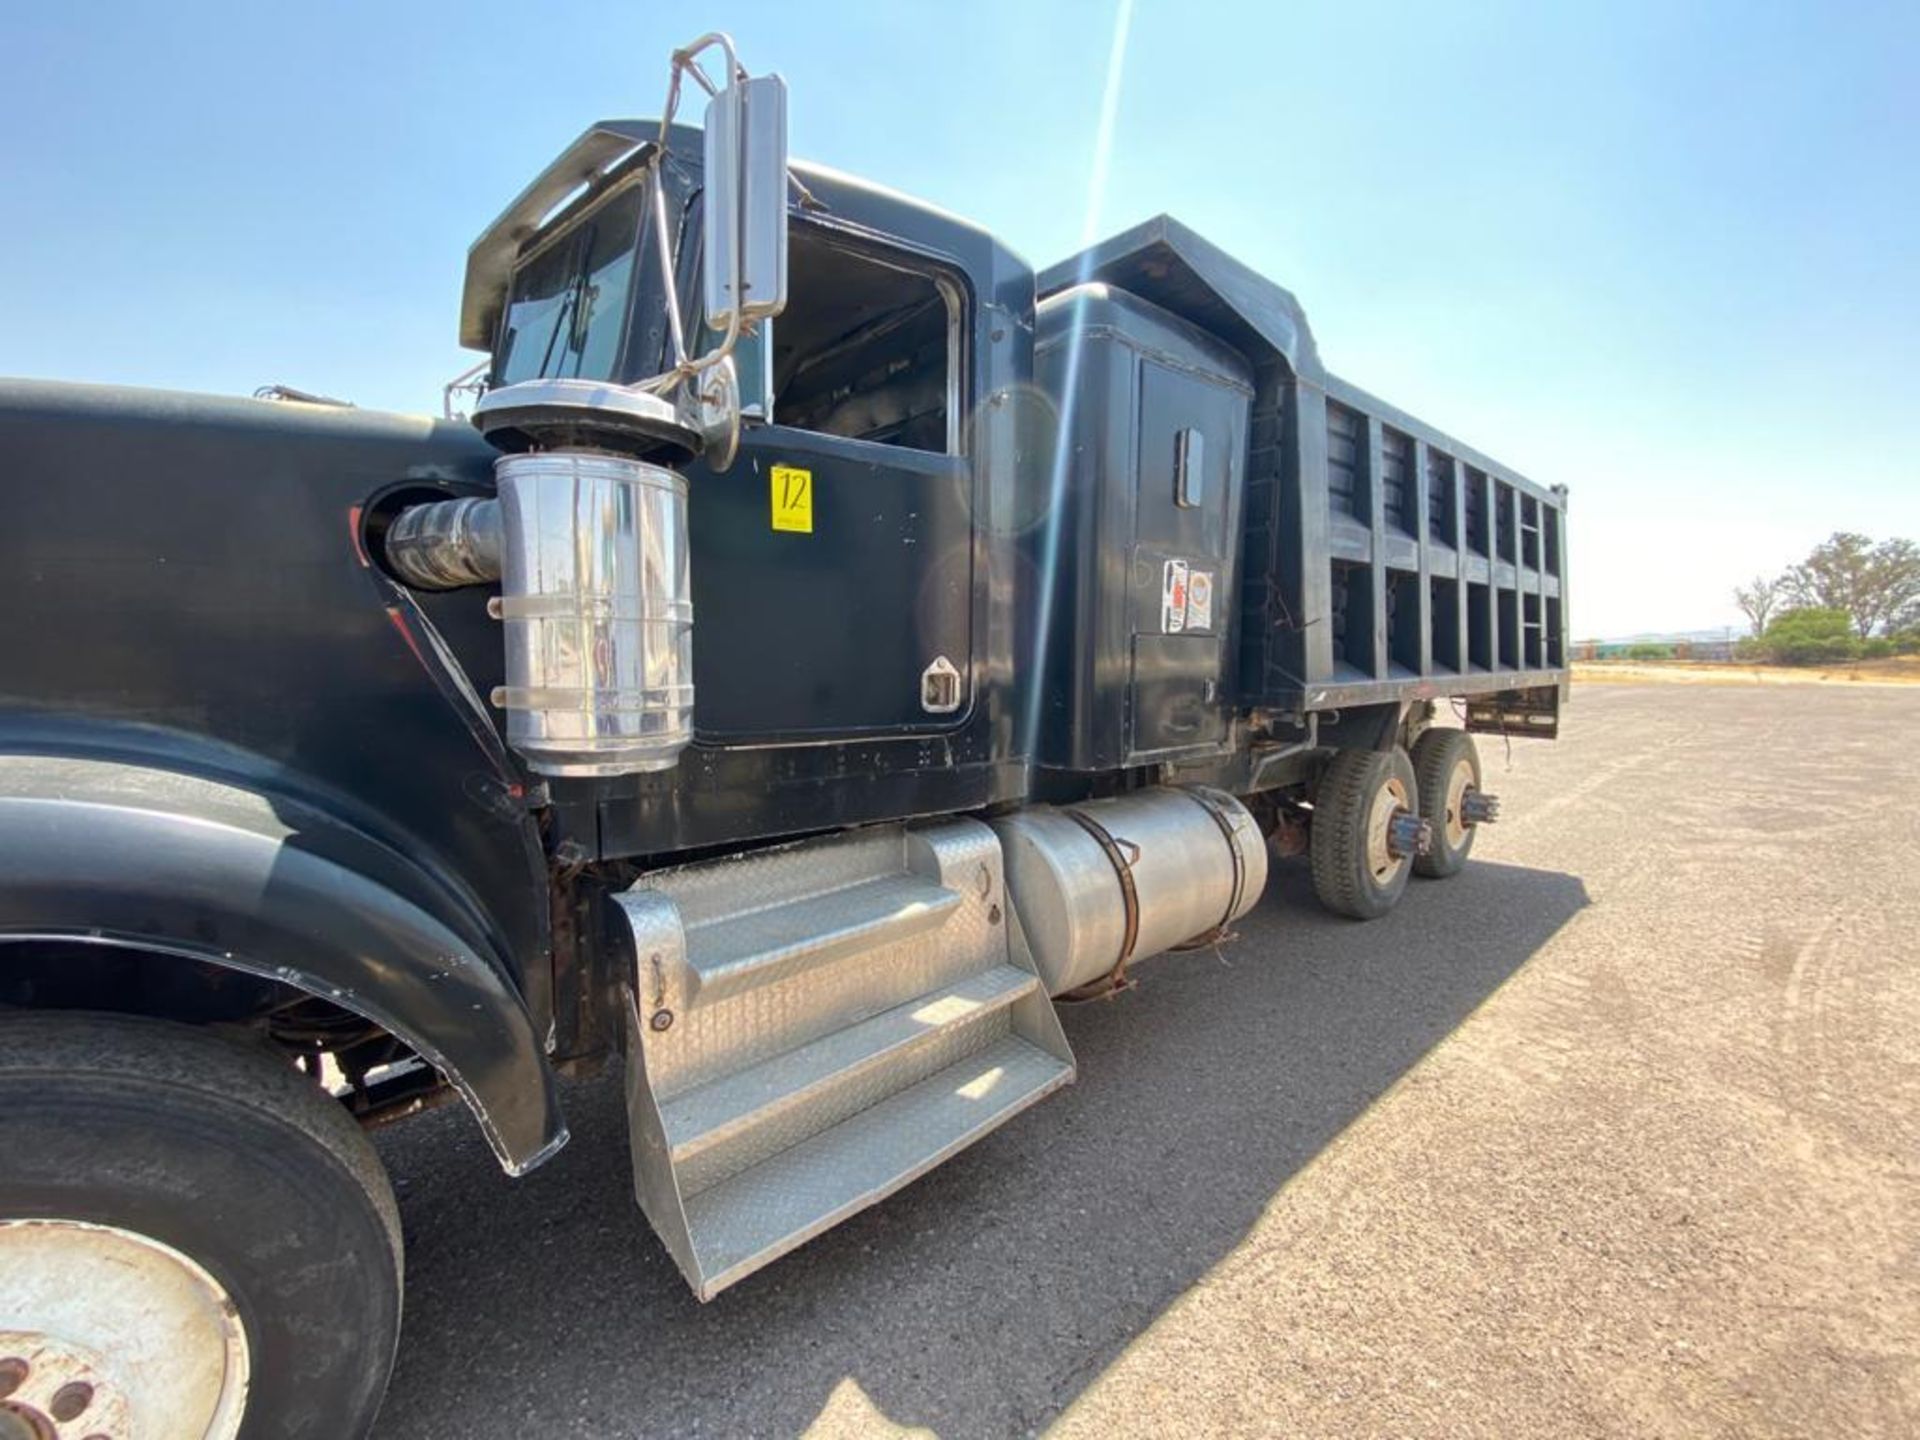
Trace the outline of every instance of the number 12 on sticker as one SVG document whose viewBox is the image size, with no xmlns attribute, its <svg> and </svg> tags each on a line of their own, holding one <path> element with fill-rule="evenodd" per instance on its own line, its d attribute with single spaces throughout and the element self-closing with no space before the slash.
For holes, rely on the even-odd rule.
<svg viewBox="0 0 1920 1440">
<path fill-rule="evenodd" d="M 813 492 L 811 471 L 801 468 L 775 465 L 770 470 L 771 526 L 772 530 L 810 534 L 813 530 Z"/>
</svg>

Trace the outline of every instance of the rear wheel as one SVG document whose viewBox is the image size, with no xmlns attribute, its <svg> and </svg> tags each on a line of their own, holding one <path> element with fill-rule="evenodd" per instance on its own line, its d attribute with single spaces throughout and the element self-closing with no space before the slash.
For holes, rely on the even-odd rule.
<svg viewBox="0 0 1920 1440">
<path fill-rule="evenodd" d="M 391 1189 L 366 1139 L 344 1111 L 276 1055 L 205 1031 L 132 1017 L 71 1013 L 0 1014 L 0 1435 L 208 1437 L 332 1437 L 361 1435 L 370 1426 L 392 1363 L 400 1315 L 401 1235 Z"/>
<path fill-rule="evenodd" d="M 1414 858 L 1414 870 L 1425 878 L 1444 878 L 1456 875 L 1465 865 L 1473 845 L 1476 828 L 1467 815 L 1467 798 L 1480 789 L 1481 775 L 1477 749 L 1470 735 L 1455 729 L 1429 729 L 1415 742 L 1412 757 L 1420 799 L 1420 814 L 1432 824 L 1432 842 L 1427 852 Z"/>
<path fill-rule="evenodd" d="M 1372 919 L 1388 913 L 1405 889 L 1411 862 L 1394 821 L 1419 814 L 1418 791 L 1414 769 L 1405 751 L 1397 747 L 1389 752 L 1346 750 L 1336 752 L 1321 775 L 1315 794 L 1309 845 L 1314 886 L 1320 900 L 1330 911 L 1358 919 Z"/>
</svg>

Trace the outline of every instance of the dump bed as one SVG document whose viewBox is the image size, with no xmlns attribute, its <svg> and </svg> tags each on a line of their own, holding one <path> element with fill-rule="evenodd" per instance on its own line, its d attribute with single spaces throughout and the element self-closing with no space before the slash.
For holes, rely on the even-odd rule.
<svg viewBox="0 0 1920 1440">
<path fill-rule="evenodd" d="M 1041 273 L 1041 295 L 1096 281 L 1144 298 L 1210 333 L 1243 355 L 1254 376 L 1231 691 L 1242 705 L 1311 712 L 1423 696 L 1531 689 L 1565 684 L 1567 656 L 1565 490 L 1543 487 L 1324 370 L 1304 313 L 1293 296 L 1163 215 Z"/>
</svg>

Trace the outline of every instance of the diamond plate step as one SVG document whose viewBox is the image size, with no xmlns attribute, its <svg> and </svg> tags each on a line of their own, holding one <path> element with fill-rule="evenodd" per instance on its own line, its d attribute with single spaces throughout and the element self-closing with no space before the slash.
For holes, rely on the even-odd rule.
<svg viewBox="0 0 1920 1440">
<path fill-rule="evenodd" d="M 661 1111 L 667 1144 L 682 1194 L 690 1197 L 951 1064 L 1009 1032 L 1009 1006 L 1040 988 L 1035 974 L 1002 964 L 745 1070 L 717 1079 L 662 1103 Z"/>
<path fill-rule="evenodd" d="M 923 877 L 900 874 L 883 876 L 795 901 L 688 926 L 686 942 L 692 1004 L 721 998 L 756 986 L 772 984 L 813 966 L 940 929 L 960 906 L 961 896 Z"/>
<path fill-rule="evenodd" d="M 612 898 L 633 956 L 626 982 L 626 1089 L 636 1199 L 702 1300 L 897 1188 L 1074 1077 L 1072 1057 L 1007 896 L 1000 840 L 978 820 L 954 819 L 921 826 L 882 825 L 652 872 Z"/>
<path fill-rule="evenodd" d="M 907 1184 L 1073 1078 L 1073 1065 L 1018 1037 L 1010 1036 L 687 1201 L 686 1220 L 702 1277 L 698 1287 L 704 1299 Z"/>
</svg>

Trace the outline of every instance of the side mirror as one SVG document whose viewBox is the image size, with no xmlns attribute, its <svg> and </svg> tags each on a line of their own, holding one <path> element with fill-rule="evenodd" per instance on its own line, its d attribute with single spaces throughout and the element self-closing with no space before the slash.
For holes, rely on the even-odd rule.
<svg viewBox="0 0 1920 1440">
<path fill-rule="evenodd" d="M 737 311 L 741 326 L 781 313 L 787 298 L 788 246 L 786 85 L 777 74 L 743 79 L 736 75 L 708 104 L 705 117 L 704 271 L 706 320 L 712 329 L 726 331 Z"/>
</svg>

